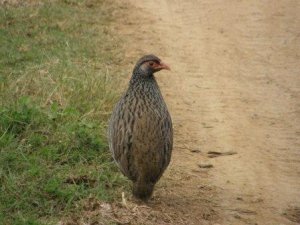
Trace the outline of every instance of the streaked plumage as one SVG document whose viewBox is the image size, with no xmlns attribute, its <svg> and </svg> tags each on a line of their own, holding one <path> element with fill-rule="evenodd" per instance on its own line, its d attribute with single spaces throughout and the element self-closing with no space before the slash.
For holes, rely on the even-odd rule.
<svg viewBox="0 0 300 225">
<path fill-rule="evenodd" d="M 172 121 L 165 103 L 153 74 L 162 69 L 169 69 L 169 67 L 162 63 L 160 59 L 153 55 L 148 55 L 141 58 L 137 63 L 135 67 L 127 90 L 115 107 L 110 120 L 108 136 L 110 149 L 114 158 L 123 174 L 129 178 L 133 183 L 133 193 L 135 197 L 144 200 L 150 198 L 155 184 L 160 178 L 170 162 L 173 142 Z"/>
</svg>

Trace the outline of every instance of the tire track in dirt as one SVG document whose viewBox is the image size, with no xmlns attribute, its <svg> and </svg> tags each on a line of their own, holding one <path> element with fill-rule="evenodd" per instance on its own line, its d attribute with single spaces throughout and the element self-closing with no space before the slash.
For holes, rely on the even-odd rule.
<svg viewBox="0 0 300 225">
<path fill-rule="evenodd" d="M 130 44 L 126 56 L 133 61 L 142 54 L 151 52 L 155 53 L 171 65 L 172 73 L 162 73 L 156 76 L 164 94 L 174 122 L 175 136 L 175 144 L 173 157 L 170 167 L 157 187 L 155 193 L 155 199 L 149 206 L 146 220 L 137 220 L 136 224 L 271 224 L 296 224 L 297 214 L 294 220 L 287 214 L 300 206 L 300 137 L 300 67 L 299 63 L 300 55 L 300 4 L 296 1 L 247 1 L 195 0 L 181 1 L 177 0 L 151 1 L 147 2 L 132 0 L 123 3 L 131 15 L 120 24 L 119 31 L 127 37 Z M 208 151 L 236 151 L 236 155 L 212 158 L 207 157 Z M 210 169 L 199 169 L 198 163 L 211 163 L 214 167 Z"/>
</svg>

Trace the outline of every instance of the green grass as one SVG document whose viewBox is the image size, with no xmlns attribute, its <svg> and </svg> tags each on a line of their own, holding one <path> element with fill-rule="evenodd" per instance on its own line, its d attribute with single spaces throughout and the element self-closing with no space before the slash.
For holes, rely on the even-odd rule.
<svg viewBox="0 0 300 225">
<path fill-rule="evenodd" d="M 120 191 L 129 185 L 118 171 L 111 158 L 105 137 L 107 121 L 112 107 L 118 96 L 119 77 L 125 76 L 119 69 L 122 62 L 123 51 L 119 39 L 111 30 L 113 15 L 117 7 L 107 1 L 92 1 L 67 0 L 63 1 L 45 1 L 34 5 L 0 6 L 0 198 L 0 224 L 54 224 L 62 218 L 81 210 L 83 201 L 88 198 L 94 198 L 105 201 L 112 201 Z"/>
</svg>

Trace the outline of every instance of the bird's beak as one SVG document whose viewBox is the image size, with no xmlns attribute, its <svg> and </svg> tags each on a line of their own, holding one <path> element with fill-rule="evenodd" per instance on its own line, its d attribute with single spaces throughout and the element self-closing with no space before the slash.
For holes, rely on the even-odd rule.
<svg viewBox="0 0 300 225">
<path fill-rule="evenodd" d="M 161 70 L 162 69 L 171 70 L 170 67 L 166 64 L 162 62 L 161 61 L 157 68 Z"/>
</svg>

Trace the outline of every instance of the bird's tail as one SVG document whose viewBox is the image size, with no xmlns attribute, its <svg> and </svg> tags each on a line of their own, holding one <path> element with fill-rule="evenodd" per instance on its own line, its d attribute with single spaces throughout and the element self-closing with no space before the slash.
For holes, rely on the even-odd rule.
<svg viewBox="0 0 300 225">
<path fill-rule="evenodd" d="M 133 184 L 133 194 L 135 197 L 144 201 L 147 201 L 152 195 L 154 187 L 154 184 L 149 182 L 138 181 L 134 183 Z"/>
</svg>

